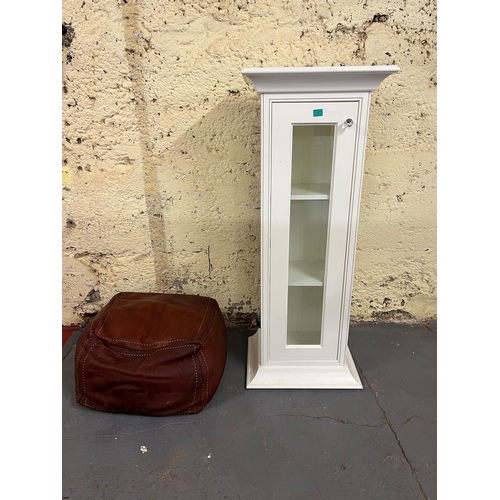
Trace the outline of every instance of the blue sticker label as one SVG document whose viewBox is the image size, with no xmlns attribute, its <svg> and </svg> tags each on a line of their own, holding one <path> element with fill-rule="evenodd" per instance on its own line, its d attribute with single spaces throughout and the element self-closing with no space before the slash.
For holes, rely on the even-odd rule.
<svg viewBox="0 0 500 500">
<path fill-rule="evenodd" d="M 314 109 L 313 112 L 313 117 L 316 117 L 323 116 L 323 109 Z"/>
</svg>

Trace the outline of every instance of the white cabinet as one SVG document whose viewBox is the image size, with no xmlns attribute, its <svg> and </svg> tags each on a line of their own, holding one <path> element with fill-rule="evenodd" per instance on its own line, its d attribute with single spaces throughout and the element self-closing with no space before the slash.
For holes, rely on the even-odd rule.
<svg viewBox="0 0 500 500">
<path fill-rule="evenodd" d="M 347 345 L 349 328 L 351 296 L 370 95 L 385 77 L 400 70 L 394 66 L 368 66 L 370 67 L 266 68 L 243 69 L 242 74 L 252 81 L 261 96 L 261 328 L 248 341 L 247 388 L 363 388 Z"/>
</svg>

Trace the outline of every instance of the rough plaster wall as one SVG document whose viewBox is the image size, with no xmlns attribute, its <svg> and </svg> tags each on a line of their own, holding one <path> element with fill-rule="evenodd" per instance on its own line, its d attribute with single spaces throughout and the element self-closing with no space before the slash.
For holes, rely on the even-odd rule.
<svg viewBox="0 0 500 500">
<path fill-rule="evenodd" d="M 258 323 L 260 307 L 260 105 L 255 89 L 244 81 L 239 71 L 246 67 L 398 64 L 402 71 L 384 81 L 372 98 L 351 319 L 423 321 L 436 315 L 436 8 L 435 1 L 265 0 L 65 0 L 63 4 L 63 324 L 84 322 L 119 291 L 155 291 L 202 294 L 216 298 L 229 323 Z"/>
</svg>

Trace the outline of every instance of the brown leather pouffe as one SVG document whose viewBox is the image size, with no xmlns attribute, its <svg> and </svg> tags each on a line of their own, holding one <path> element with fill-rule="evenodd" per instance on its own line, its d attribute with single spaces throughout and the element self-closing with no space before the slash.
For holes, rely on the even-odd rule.
<svg viewBox="0 0 500 500">
<path fill-rule="evenodd" d="M 86 327 L 78 339 L 75 356 L 75 381 L 77 402 L 84 406 L 101 411 L 160 416 L 165 415 L 198 413 L 209 403 L 218 388 L 225 367 L 227 351 L 226 327 L 217 302 L 212 298 L 190 295 L 124 292 L 114 296 Z"/>
</svg>

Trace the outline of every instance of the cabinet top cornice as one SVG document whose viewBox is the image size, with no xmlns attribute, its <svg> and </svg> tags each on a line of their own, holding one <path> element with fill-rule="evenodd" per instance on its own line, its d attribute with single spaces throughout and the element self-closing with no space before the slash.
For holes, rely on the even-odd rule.
<svg viewBox="0 0 500 500">
<path fill-rule="evenodd" d="M 312 93 L 319 92 L 348 92 L 371 91 L 376 90 L 381 82 L 388 76 L 399 71 L 398 66 L 337 66 L 335 67 L 286 67 L 264 68 L 246 68 L 242 70 L 242 74 L 253 82 L 258 93 L 281 93 L 304 92 Z"/>
</svg>

